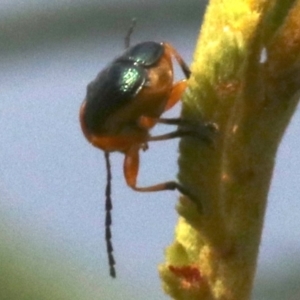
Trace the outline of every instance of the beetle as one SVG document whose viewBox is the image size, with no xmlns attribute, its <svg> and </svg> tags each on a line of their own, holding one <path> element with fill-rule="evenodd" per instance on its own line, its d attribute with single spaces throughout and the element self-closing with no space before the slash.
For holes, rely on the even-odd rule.
<svg viewBox="0 0 300 300">
<path fill-rule="evenodd" d="M 82 131 L 87 140 L 94 146 L 104 151 L 107 170 L 106 203 L 106 243 L 111 276 L 116 277 L 115 264 L 111 239 L 111 213 L 112 206 L 110 194 L 111 188 L 110 184 L 111 176 L 109 156 L 109 152 L 122 152 L 125 156 L 123 170 L 127 185 L 135 191 L 144 192 L 151 192 L 176 189 L 184 195 L 190 196 L 189 191 L 177 182 L 170 181 L 146 187 L 137 186 L 137 179 L 139 168 L 139 151 L 148 149 L 148 143 L 152 141 L 160 141 L 193 134 L 190 130 L 181 129 L 159 136 L 150 136 L 150 130 L 158 123 L 173 125 L 185 125 L 185 121 L 181 119 L 164 119 L 160 116 L 175 105 L 181 98 L 187 86 L 187 80 L 191 73 L 189 68 L 175 48 L 169 43 L 161 43 L 150 41 L 139 43 L 129 48 L 129 39 L 133 27 L 131 27 L 125 41 L 127 48 L 123 54 L 117 57 L 100 72 L 97 76 L 87 87 L 87 94 L 80 108 L 80 122 Z M 186 78 L 174 83 L 172 58 L 176 59 Z"/>
<path fill-rule="evenodd" d="M 149 131 L 156 123 L 179 124 L 181 119 L 160 119 L 161 114 L 175 105 L 180 99 L 186 87 L 186 79 L 173 84 L 173 70 L 171 56 L 173 55 L 180 65 L 185 75 L 189 78 L 190 72 L 187 66 L 173 47 L 167 43 L 144 42 L 131 47 L 122 55 L 118 57 L 101 72 L 87 87 L 87 95 L 80 109 L 80 122 L 83 133 L 88 141 L 94 146 L 108 153 L 117 151 L 125 154 L 124 167 L 124 175 L 128 186 L 137 191 L 146 192 L 178 189 L 182 194 L 187 194 L 182 186 L 173 181 L 148 187 L 137 187 L 136 182 L 139 165 L 139 151 L 148 149 L 148 142 L 169 139 L 181 136 L 183 132 L 177 131 L 168 134 L 154 137 L 150 136 Z"/>
</svg>

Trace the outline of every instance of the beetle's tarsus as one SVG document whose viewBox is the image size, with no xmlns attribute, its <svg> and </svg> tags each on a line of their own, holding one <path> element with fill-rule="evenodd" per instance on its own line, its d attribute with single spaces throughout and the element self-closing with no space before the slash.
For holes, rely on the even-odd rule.
<svg viewBox="0 0 300 300">
<path fill-rule="evenodd" d="M 181 123 L 178 130 L 182 135 L 180 136 L 185 137 L 190 137 L 198 139 L 209 144 L 213 143 L 213 139 L 218 130 L 218 126 L 214 123 L 208 122 L 195 122 L 187 120 L 186 121 Z"/>
<path fill-rule="evenodd" d="M 171 181 L 166 183 L 166 189 L 169 190 L 177 190 L 183 195 L 189 198 L 190 200 L 195 202 L 195 196 L 190 193 L 190 191 L 180 184 L 174 181 Z"/>
</svg>

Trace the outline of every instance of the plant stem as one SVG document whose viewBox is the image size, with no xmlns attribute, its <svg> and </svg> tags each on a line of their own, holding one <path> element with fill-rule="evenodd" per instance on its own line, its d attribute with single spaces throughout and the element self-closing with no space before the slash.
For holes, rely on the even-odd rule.
<svg viewBox="0 0 300 300">
<path fill-rule="evenodd" d="M 196 123 L 213 122 L 219 130 L 212 137 L 212 144 L 206 144 L 193 138 L 183 138 L 180 144 L 179 172 L 179 181 L 191 192 L 198 197 L 193 202 L 189 199 L 182 197 L 177 209 L 180 215 L 175 242 L 167 250 L 165 264 L 159 267 L 165 291 L 175 299 L 226 299 L 239 300 L 250 299 L 269 188 L 277 151 L 283 134 L 295 110 L 299 99 L 300 77 L 300 1 L 263 0 L 259 1 L 241 0 L 212 0 L 208 6 L 198 43 L 196 48 L 189 87 L 183 100 L 182 117 Z"/>
</svg>

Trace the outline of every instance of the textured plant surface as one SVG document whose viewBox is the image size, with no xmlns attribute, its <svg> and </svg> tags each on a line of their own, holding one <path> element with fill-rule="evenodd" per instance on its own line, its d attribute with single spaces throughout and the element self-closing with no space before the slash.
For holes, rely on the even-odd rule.
<svg viewBox="0 0 300 300">
<path fill-rule="evenodd" d="M 189 87 L 184 99 L 182 117 L 196 122 L 207 121 L 217 124 L 218 131 L 213 137 L 210 145 L 193 138 L 184 138 L 181 142 L 179 163 L 180 167 L 179 180 L 197 197 L 193 202 L 183 197 L 178 206 L 180 216 L 176 231 L 175 242 L 166 250 L 166 261 L 160 268 L 164 290 L 175 299 L 230 299 L 237 300 L 250 299 L 268 192 L 277 150 L 283 134 L 295 110 L 299 98 L 300 80 L 300 1 L 260 0 L 211 0 L 208 6 L 199 41 L 196 48 Z"/>
</svg>

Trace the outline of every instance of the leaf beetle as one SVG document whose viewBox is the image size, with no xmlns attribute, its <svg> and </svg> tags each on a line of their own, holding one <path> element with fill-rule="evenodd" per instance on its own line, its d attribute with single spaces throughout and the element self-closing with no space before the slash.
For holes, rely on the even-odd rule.
<svg viewBox="0 0 300 300">
<path fill-rule="evenodd" d="M 137 186 L 137 179 L 139 168 L 139 151 L 148 149 L 148 142 L 166 140 L 187 135 L 195 135 L 190 130 L 178 129 L 170 133 L 152 137 L 149 132 L 158 123 L 173 125 L 185 125 L 185 121 L 179 118 L 175 119 L 164 119 L 160 116 L 175 105 L 180 99 L 187 86 L 186 78 L 174 83 L 172 57 L 176 60 L 187 79 L 191 73 L 188 67 L 174 47 L 168 43 L 161 43 L 150 41 L 139 43 L 129 48 L 129 39 L 133 29 L 132 25 L 125 39 L 126 50 L 123 54 L 117 57 L 101 71 L 93 81 L 87 86 L 87 94 L 80 108 L 80 122 L 82 131 L 87 140 L 94 146 L 104 151 L 107 171 L 106 202 L 106 218 L 105 222 L 106 232 L 106 243 L 111 277 L 116 277 L 115 264 L 111 239 L 111 211 L 112 207 L 111 194 L 111 175 L 109 153 L 117 151 L 125 155 L 123 170 L 127 185 L 137 192 L 151 192 L 176 189 L 185 195 L 190 196 L 188 191 L 176 181 L 169 181 L 146 187 Z"/>
<path fill-rule="evenodd" d="M 116 151 L 124 153 L 125 157 L 124 164 L 124 175 L 128 186 L 137 191 L 148 192 L 177 189 L 184 194 L 188 193 L 181 185 L 173 181 L 148 187 L 137 187 L 136 182 L 139 166 L 139 151 L 147 149 L 149 141 L 165 140 L 182 136 L 185 133 L 179 130 L 159 136 L 151 136 L 148 131 L 158 123 L 180 125 L 181 119 L 160 119 L 161 114 L 174 106 L 180 99 L 186 87 L 186 79 L 173 84 L 173 69 L 171 57 L 175 57 L 187 78 L 191 75 L 189 69 L 175 49 L 169 43 L 144 42 L 131 47 L 122 55 L 113 60 L 87 87 L 87 95 L 80 109 L 80 122 L 83 133 L 87 140 L 94 146 L 108 153 Z"/>
</svg>

